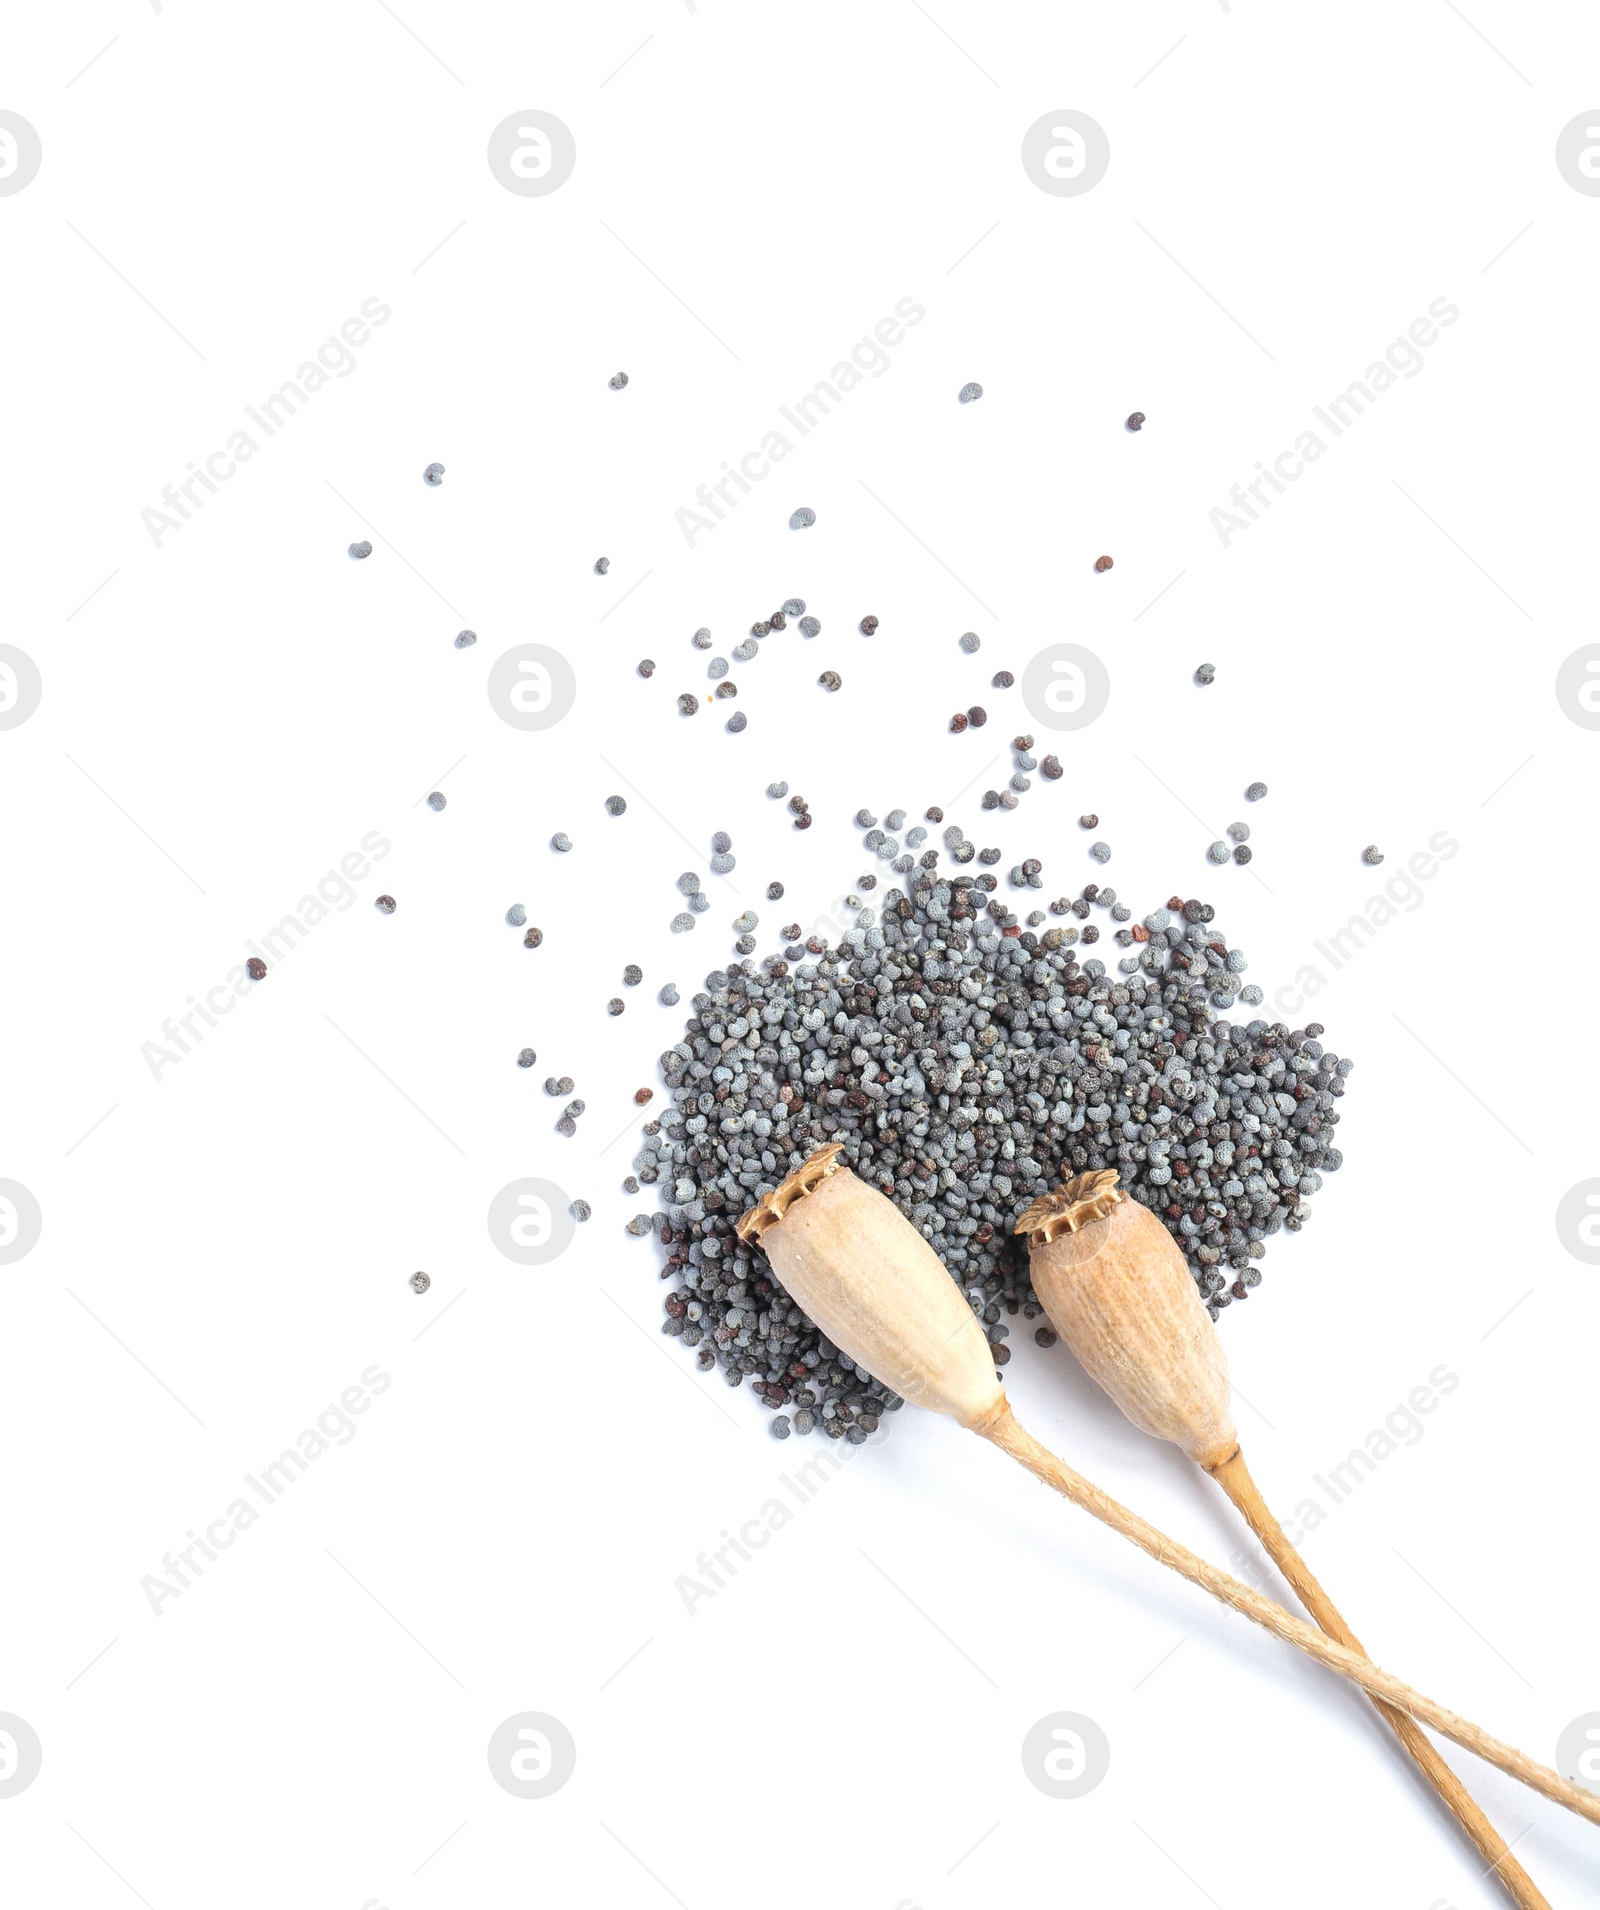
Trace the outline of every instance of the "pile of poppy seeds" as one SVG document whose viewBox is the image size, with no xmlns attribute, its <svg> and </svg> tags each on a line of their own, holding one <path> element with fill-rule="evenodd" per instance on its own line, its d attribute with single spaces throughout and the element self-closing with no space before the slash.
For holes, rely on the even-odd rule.
<svg viewBox="0 0 1600 1910">
<path fill-rule="evenodd" d="M 1133 927 L 1114 926 L 1117 973 L 1083 950 L 1100 939 L 1092 911 L 1126 925 L 1132 914 L 1106 886 L 1049 904 L 1060 925 L 1033 911 L 1025 928 L 997 895 L 994 875 L 965 872 L 975 848 L 950 827 L 943 846 L 961 872 L 942 872 L 937 848 L 915 856 L 874 828 L 867 840 L 904 880 L 884 894 L 880 920 L 858 894 L 846 900 L 858 912 L 834 949 L 819 937 L 708 974 L 681 1041 L 660 1058 L 672 1104 L 648 1126 L 634 1172 L 659 1188 L 663 1210 L 628 1223 L 667 1248 L 664 1332 L 692 1348 L 701 1369 L 751 1387 L 773 1412 L 776 1437 L 817 1430 L 861 1444 L 901 1400 L 829 1342 L 778 1285 L 764 1256 L 736 1236 L 738 1218 L 821 1146 L 839 1141 L 854 1172 L 897 1203 L 939 1255 L 986 1328 L 998 1367 L 1010 1360 L 1008 1320 L 1042 1318 L 1014 1222 L 1031 1201 L 1077 1171 L 1116 1168 L 1123 1190 L 1161 1218 L 1182 1250 L 1212 1318 L 1255 1289 L 1270 1236 L 1304 1227 L 1322 1175 L 1342 1164 L 1332 1133 L 1351 1064 L 1322 1048 L 1321 1029 L 1229 1016 L 1262 1000 L 1204 902 L 1173 897 Z M 1039 888 L 1042 864 L 1030 857 L 1010 872 L 1012 887 Z"/>
</svg>

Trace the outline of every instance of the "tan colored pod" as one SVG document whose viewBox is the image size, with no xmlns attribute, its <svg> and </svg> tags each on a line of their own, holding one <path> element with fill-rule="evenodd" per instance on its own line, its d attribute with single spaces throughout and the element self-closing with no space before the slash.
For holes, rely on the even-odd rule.
<svg viewBox="0 0 1600 1910">
<path fill-rule="evenodd" d="M 1215 1467 L 1237 1450 L 1226 1354 L 1181 1252 L 1163 1224 L 1142 1205 L 1122 1196 L 1115 1171 L 1081 1174 L 1033 1204 L 1016 1223 L 1015 1231 L 1029 1237 L 1032 1284 L 1053 1325 L 1084 1367 L 1137 1427 L 1180 1447 L 1203 1466 Z"/>
<path fill-rule="evenodd" d="M 855 1362 L 911 1403 L 951 1416 L 965 1426 L 979 1431 L 1000 1413 L 1005 1400 L 988 1341 L 969 1304 L 939 1258 L 897 1206 L 838 1161 L 838 1143 L 816 1153 L 738 1221 L 739 1237 L 758 1242 L 786 1291 L 817 1326 Z"/>
</svg>

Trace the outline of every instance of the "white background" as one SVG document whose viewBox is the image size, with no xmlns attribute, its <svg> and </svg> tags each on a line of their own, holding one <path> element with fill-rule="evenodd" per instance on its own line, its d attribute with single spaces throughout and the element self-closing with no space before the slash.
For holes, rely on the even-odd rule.
<svg viewBox="0 0 1600 1910">
<path fill-rule="evenodd" d="M 1596 1168 L 1591 1017 L 1593 736 L 1557 707 L 1555 668 L 1592 636 L 1595 220 L 1553 164 L 1557 131 L 1592 103 L 1600 26 L 1581 9 L 1154 4 L 1126 10 L 649 1 L 599 8 L 93 2 L 9 21 L 0 102 L 40 130 L 44 168 L 0 209 L 5 264 L 7 640 L 39 663 L 44 704 L 0 742 L 7 1009 L 0 1169 L 41 1201 L 41 1244 L 0 1273 L 6 1548 L 4 1709 L 38 1730 L 43 1774 L 0 1809 L 13 1900 L 74 1906 L 660 1904 L 1016 1904 L 1480 1906 L 1502 1899 L 1364 1704 L 1085 1521 L 951 1425 L 906 1413 L 692 1618 L 674 1585 L 822 1442 L 772 1444 L 762 1411 L 659 1337 L 658 1249 L 623 1235 L 637 1088 L 682 1025 L 654 996 L 727 960 L 737 911 L 811 923 L 864 869 L 851 812 L 940 803 L 980 841 L 1045 860 L 1046 898 L 1096 875 L 1074 818 L 1092 807 L 1136 914 L 1178 892 L 1209 896 L 1269 995 L 1438 830 L 1461 850 L 1315 1001 L 1330 1047 L 1355 1056 L 1338 1173 L 1223 1325 L 1256 1474 L 1284 1514 L 1442 1362 L 1461 1384 L 1304 1547 L 1377 1659 L 1548 1763 L 1569 1720 L 1600 1707 L 1592 1488 L 1597 1273 L 1561 1249 L 1555 1203 Z M 1038 1434 L 1174 1533 L 1225 1563 L 1242 1545 L 1221 1495 L 1014 1324 L 1011 1397 Z M 358 1428 L 157 1618 L 140 1583 L 373 1361 L 394 1380 Z M 1011 816 L 979 814 L 1025 712 L 988 679 L 1064 638 L 1105 657 L 1113 702 Z M 1207 517 L 1439 297 L 1461 316 L 1259 523 L 1224 548 Z M 905 297 L 927 316 L 725 522 L 689 548 L 673 517 Z M 139 517 L 371 297 L 393 317 L 190 522 L 155 546 Z M 155 1080 L 140 1051 L 373 829 L 392 852 L 205 1042 Z M 1596 1902 L 1597 1831 L 1452 1750 L 1553 1903 Z M 519 1175 L 552 1178 L 595 1212 L 554 1266 L 519 1269 L 488 1238 L 489 1199 Z M 1088 1713 L 1111 1740 L 1111 1775 L 1082 1801 L 1048 1800 L 1022 1774 L 1022 1734 L 1054 1710 Z M 543 736 L 498 721 L 483 690 L 495 657 L 536 638 L 572 660 L 578 707 Z M 492 1728 L 527 1709 L 555 1713 L 577 1740 L 577 1776 L 545 1802 L 507 1796 L 484 1759 Z M 577 171 L 549 198 L 513 197 L 485 164 L 490 129 L 532 105 L 573 129 Z M 1047 197 L 1019 164 L 1024 130 L 1064 105 L 1107 129 L 1110 172 L 1083 198 Z M 708 689 L 696 625 L 730 646 L 790 593 L 807 597 L 824 635 L 769 637 L 732 703 L 679 720 L 675 694 Z M 1257 776 L 1251 872 L 1203 860 Z M 558 1137 L 543 1076 L 570 1072 L 589 1107 L 574 1141 Z M 692 937 L 667 934 L 684 867 L 714 894 Z M 807 836 L 761 792 L 777 776 L 811 799 Z M 501 918 L 520 899 L 547 939 L 531 954 Z M 714 829 L 735 836 L 734 875 L 705 873 Z M 978 699 L 990 726 L 952 738 L 947 715 Z"/>
</svg>

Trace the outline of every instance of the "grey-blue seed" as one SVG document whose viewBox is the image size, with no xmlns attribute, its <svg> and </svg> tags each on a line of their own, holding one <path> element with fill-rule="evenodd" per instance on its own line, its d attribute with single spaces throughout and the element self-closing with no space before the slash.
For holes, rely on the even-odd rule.
<svg viewBox="0 0 1600 1910">
<path fill-rule="evenodd" d="M 564 1112 L 567 1116 L 575 1120 L 583 1115 L 586 1111 L 586 1103 L 582 1098 L 571 1100 Z"/>
<path fill-rule="evenodd" d="M 608 381 L 609 388 L 615 391 L 620 391 L 628 387 L 629 379 L 627 372 L 617 371 Z"/>
<path fill-rule="evenodd" d="M 1216 673 L 1215 666 L 1209 663 L 1203 663 L 1195 669 L 1193 680 L 1197 685 L 1206 686 L 1213 682 Z"/>
<path fill-rule="evenodd" d="M 557 832 L 550 838 L 550 848 L 559 853 L 565 853 L 570 851 L 572 847 L 571 839 L 563 832 Z"/>
<path fill-rule="evenodd" d="M 677 701 L 679 713 L 684 716 L 691 716 L 698 711 L 699 701 L 695 695 L 686 692 L 679 695 Z"/>
<path fill-rule="evenodd" d="M 806 609 L 805 600 L 796 597 L 792 597 L 784 602 L 783 609 L 785 616 L 791 618 L 797 618 L 803 615 Z"/>
<path fill-rule="evenodd" d="M 891 832 L 896 832 L 903 828 L 906 818 L 906 810 L 897 808 L 888 813 L 884 819 L 884 827 Z"/>
<path fill-rule="evenodd" d="M 526 922 L 526 913 L 524 905 L 518 903 L 511 906 L 506 913 L 505 919 L 507 924 L 515 928 L 523 926 Z"/>
<path fill-rule="evenodd" d="M 774 1416 L 769 1427 L 770 1435 L 777 1439 L 786 1441 L 790 1436 L 791 1430 L 790 1419 L 781 1413 Z"/>
<path fill-rule="evenodd" d="M 658 1000 L 662 1005 L 670 1007 L 678 1004 L 680 998 L 678 989 L 673 983 L 667 982 L 658 993 Z"/>
<path fill-rule="evenodd" d="M 1227 863 L 1232 855 L 1228 842 L 1217 840 L 1211 843 L 1206 851 L 1208 860 L 1214 864 L 1219 865 Z"/>
<path fill-rule="evenodd" d="M 605 799 L 605 808 L 607 813 L 614 817 L 620 816 L 625 813 L 627 805 L 625 799 L 615 794 Z"/>
<path fill-rule="evenodd" d="M 707 677 L 714 681 L 719 680 L 727 675 L 730 666 L 726 659 L 719 657 L 712 659 L 707 668 Z"/>
<path fill-rule="evenodd" d="M 535 1065 L 537 1059 L 536 1052 L 531 1048 L 525 1048 L 517 1055 L 517 1066 L 526 1069 Z"/>
<path fill-rule="evenodd" d="M 625 1232 L 634 1237 L 643 1237 L 651 1233 L 651 1219 L 649 1215 L 641 1213 L 634 1216 L 625 1224 Z"/>
<path fill-rule="evenodd" d="M 1246 799 L 1250 801 L 1258 801 L 1266 796 L 1268 792 L 1267 785 L 1263 782 L 1258 781 L 1250 783 L 1245 792 Z"/>
<path fill-rule="evenodd" d="M 702 626 L 694 634 L 692 640 L 695 647 L 703 650 L 711 647 L 713 640 L 711 629 Z"/>
<path fill-rule="evenodd" d="M 1368 845 L 1362 852 L 1362 862 L 1373 867 L 1382 863 L 1385 855 L 1374 845 Z"/>
<path fill-rule="evenodd" d="M 1109 862 L 1111 851 L 1108 845 L 1101 840 L 1091 845 L 1089 852 L 1091 858 L 1101 863 Z"/>
<path fill-rule="evenodd" d="M 369 541 L 364 540 L 350 544 L 347 552 L 352 559 L 361 560 L 371 556 L 373 546 Z"/>
<path fill-rule="evenodd" d="M 458 649 L 464 649 L 475 644 L 477 640 L 476 632 L 470 630 L 461 630 L 454 640 L 454 647 Z"/>
<path fill-rule="evenodd" d="M 567 1137 L 573 1136 L 576 1131 L 575 1123 L 571 1117 L 564 1114 L 558 1120 L 555 1125 L 556 1131 Z"/>
<path fill-rule="evenodd" d="M 789 527 L 793 530 L 810 527 L 816 522 L 816 516 L 815 511 L 808 507 L 800 507 L 793 512 L 789 520 Z"/>
<path fill-rule="evenodd" d="M 969 631 L 963 634 L 959 640 L 959 647 L 964 653 L 971 654 L 976 653 L 981 646 L 981 640 L 977 633 Z"/>
<path fill-rule="evenodd" d="M 799 1409 L 793 1416 L 794 1431 L 801 1436 L 810 1434 L 814 1429 L 817 1422 L 817 1415 L 810 1407 Z"/>
<path fill-rule="evenodd" d="M 725 724 L 725 729 L 730 733 L 738 734 L 746 728 L 748 721 L 747 715 L 743 711 L 734 713 Z"/>
<path fill-rule="evenodd" d="M 441 811 L 446 805 L 446 797 L 440 792 L 435 791 L 430 793 L 427 798 L 427 804 L 430 809 L 435 812 Z"/>
<path fill-rule="evenodd" d="M 754 930 L 758 925 L 758 918 L 754 911 L 746 910 L 737 918 L 732 925 L 736 933 L 747 934 Z"/>
<path fill-rule="evenodd" d="M 603 576 L 609 573 L 610 565 L 609 558 L 602 556 L 596 560 L 593 567 L 596 574 Z"/>
<path fill-rule="evenodd" d="M 699 875 L 692 871 L 683 871 L 676 880 L 676 887 L 684 896 L 692 895 L 700 889 L 701 884 Z"/>
<path fill-rule="evenodd" d="M 969 403 L 981 398 L 983 394 L 983 386 L 975 382 L 969 382 L 962 387 L 958 394 L 958 401 L 963 404 Z"/>
<path fill-rule="evenodd" d="M 682 933 L 694 929 L 694 919 L 691 914 L 681 913 L 672 918 L 670 925 L 671 933 Z"/>
<path fill-rule="evenodd" d="M 726 831 L 716 831 L 711 838 L 711 847 L 714 854 L 724 854 L 732 848 L 732 838 Z"/>
<path fill-rule="evenodd" d="M 437 486 L 441 484 L 445 473 L 445 466 L 436 462 L 428 465 L 423 473 L 424 481 L 431 486 Z"/>
<path fill-rule="evenodd" d="M 876 828 L 877 819 L 868 808 L 863 807 L 856 812 L 853 819 L 856 827 L 866 830 Z"/>
<path fill-rule="evenodd" d="M 585 1200 L 579 1198 L 573 1200 L 569 1205 L 567 1210 L 570 1217 L 580 1224 L 587 1221 L 591 1216 L 592 1210 L 589 1203 Z"/>
<path fill-rule="evenodd" d="M 706 912 L 710 905 L 709 897 L 702 891 L 695 894 L 689 898 L 689 904 L 691 911 L 697 914 Z"/>
<path fill-rule="evenodd" d="M 774 781 L 767 786 L 766 793 L 769 798 L 776 800 L 783 798 L 788 794 L 789 786 L 787 781 Z"/>
<path fill-rule="evenodd" d="M 800 618 L 798 627 L 802 636 L 807 639 L 815 638 L 819 633 L 822 627 L 819 620 L 814 616 L 807 615 Z"/>
<path fill-rule="evenodd" d="M 430 1276 L 424 1271 L 419 1270 L 413 1273 L 410 1277 L 409 1283 L 415 1293 L 420 1295 L 428 1291 L 431 1285 Z"/>
<path fill-rule="evenodd" d="M 712 872 L 719 875 L 728 874 L 736 865 L 736 858 L 724 850 L 713 855 L 710 859 L 709 866 Z"/>
<path fill-rule="evenodd" d="M 1249 826 L 1241 821 L 1236 821 L 1227 825 L 1227 835 L 1236 843 L 1244 842 L 1249 838 L 1250 832 Z"/>
<path fill-rule="evenodd" d="M 642 968 L 636 964 L 629 964 L 624 967 L 623 976 L 624 984 L 628 986 L 636 986 L 642 981 L 643 975 Z"/>
</svg>

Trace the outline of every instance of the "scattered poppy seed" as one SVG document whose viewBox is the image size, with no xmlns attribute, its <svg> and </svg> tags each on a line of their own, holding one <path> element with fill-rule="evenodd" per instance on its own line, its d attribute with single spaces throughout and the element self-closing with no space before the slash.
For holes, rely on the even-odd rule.
<svg viewBox="0 0 1600 1910">
<path fill-rule="evenodd" d="M 348 554 L 352 559 L 363 560 L 371 555 L 373 546 L 369 541 L 364 540 L 351 543 L 348 548 Z"/>
<path fill-rule="evenodd" d="M 443 465 L 436 462 L 428 464 L 423 474 L 424 481 L 431 486 L 439 486 L 442 482 L 445 472 Z"/>
<path fill-rule="evenodd" d="M 983 386 L 975 382 L 969 382 L 962 387 L 958 394 L 958 402 L 966 404 L 981 398 L 983 394 Z"/>
<path fill-rule="evenodd" d="M 627 805 L 625 799 L 619 795 L 613 794 L 605 799 L 605 809 L 610 816 L 617 817 L 625 813 Z"/>
<path fill-rule="evenodd" d="M 719 830 L 712 835 L 711 842 L 711 849 L 714 855 L 726 854 L 732 847 L 732 837 L 725 831 Z"/>
<path fill-rule="evenodd" d="M 750 636 L 756 639 L 763 639 L 771 633 L 772 627 L 770 623 L 764 620 L 759 620 L 751 625 Z"/>
<path fill-rule="evenodd" d="M 1194 672 L 1193 681 L 1200 686 L 1206 686 L 1213 682 L 1216 673 L 1215 666 L 1209 663 L 1202 663 Z"/>
<path fill-rule="evenodd" d="M 556 1131 L 567 1137 L 573 1136 L 576 1132 L 576 1124 L 570 1116 L 563 1114 L 555 1124 Z"/>
<path fill-rule="evenodd" d="M 643 977 L 642 968 L 636 964 L 629 964 L 624 967 L 623 976 L 624 985 L 632 987 L 641 984 Z"/>
<path fill-rule="evenodd" d="M 819 686 L 829 693 L 835 692 L 842 686 L 842 679 L 838 672 L 831 670 L 825 670 L 817 680 Z"/>
<path fill-rule="evenodd" d="M 729 873 L 736 865 L 736 859 L 732 854 L 725 851 L 719 851 L 710 858 L 709 867 L 714 874 L 721 875 Z"/>
<path fill-rule="evenodd" d="M 737 696 L 737 685 L 731 679 L 718 683 L 713 695 L 718 700 L 727 700 Z"/>
<path fill-rule="evenodd" d="M 653 1089 L 646 1087 L 642 1087 L 635 1092 L 633 1099 L 636 1105 L 643 1106 L 653 1099 Z"/>
<path fill-rule="evenodd" d="M 737 734 L 743 731 L 747 725 L 748 719 L 744 712 L 735 712 L 727 721 L 725 728 L 729 733 Z"/>
<path fill-rule="evenodd" d="M 1263 782 L 1257 781 L 1249 785 L 1245 792 L 1246 799 L 1250 801 L 1258 801 L 1266 796 L 1268 792 L 1267 785 Z"/>
<path fill-rule="evenodd" d="M 570 1095 L 574 1085 L 572 1077 L 548 1077 L 543 1085 L 544 1090 L 548 1095 L 555 1096 Z"/>
<path fill-rule="evenodd" d="M 783 631 L 787 626 L 787 620 L 782 610 L 773 612 L 769 620 L 770 631 Z"/>
<path fill-rule="evenodd" d="M 1362 852 L 1362 862 L 1373 867 L 1382 863 L 1385 855 L 1374 845 L 1368 845 Z"/>
<path fill-rule="evenodd" d="M 572 847 L 571 839 L 563 832 L 557 832 L 550 838 L 550 848 L 557 853 L 565 853 L 570 851 Z"/>
<path fill-rule="evenodd" d="M 620 391 L 626 388 L 629 382 L 628 373 L 618 370 L 608 381 L 609 388 L 615 391 Z"/>
<path fill-rule="evenodd" d="M 789 526 L 792 530 L 796 530 L 813 526 L 816 520 L 816 513 L 808 507 L 800 507 L 793 512 L 789 520 Z"/>
<path fill-rule="evenodd" d="M 264 978 L 267 972 L 267 965 L 260 957 L 251 957 L 247 963 L 247 972 L 252 980 L 258 981 Z"/>
<path fill-rule="evenodd" d="M 391 915 L 395 912 L 397 904 L 392 896 L 386 894 L 378 896 L 375 900 L 375 906 L 381 914 Z"/>
<path fill-rule="evenodd" d="M 980 706 L 971 706 L 967 712 L 967 719 L 970 726 L 976 728 L 984 727 L 988 719 L 986 711 Z"/>
<path fill-rule="evenodd" d="M 539 948 L 544 938 L 543 931 L 535 926 L 529 926 L 523 938 L 523 946 L 530 949 Z"/>
<path fill-rule="evenodd" d="M 936 824 L 941 823 L 945 817 L 941 807 L 931 806 L 925 812 L 924 819 L 928 822 Z"/>
<path fill-rule="evenodd" d="M 588 1201 L 576 1197 L 569 1205 L 567 1211 L 570 1217 L 577 1223 L 584 1223 L 591 1217 L 592 1209 Z"/>
<path fill-rule="evenodd" d="M 655 664 L 652 659 L 646 658 L 641 660 L 637 666 L 637 673 L 642 678 L 647 679 L 654 675 Z"/>
<path fill-rule="evenodd" d="M 517 1065 L 524 1069 L 532 1068 L 537 1059 L 536 1052 L 530 1047 L 526 1047 L 517 1055 Z"/>
<path fill-rule="evenodd" d="M 861 619 L 858 627 L 862 635 L 870 637 L 875 633 L 879 626 L 878 617 L 868 614 Z"/>
<path fill-rule="evenodd" d="M 1013 673 L 1008 670 L 999 670 L 992 678 L 992 687 L 999 689 L 1008 689 L 1014 685 L 1015 679 Z"/>
<path fill-rule="evenodd" d="M 689 905 L 692 912 L 697 914 L 706 912 L 710 905 L 709 897 L 702 892 L 699 892 L 689 898 Z"/>
<path fill-rule="evenodd" d="M 680 715 L 691 716 L 699 709 L 699 700 L 694 694 L 685 692 L 678 696 L 677 703 Z"/>
<path fill-rule="evenodd" d="M 798 625 L 801 635 L 807 639 L 815 638 L 820 632 L 821 628 L 820 622 L 816 617 L 807 615 L 800 618 Z"/>
<path fill-rule="evenodd" d="M 1249 826 L 1241 821 L 1237 821 L 1227 825 L 1227 833 L 1233 842 L 1238 843 L 1245 842 L 1251 836 Z"/>
<path fill-rule="evenodd" d="M 670 1007 L 676 1005 L 680 998 L 676 985 L 668 981 L 659 992 L 657 999 L 661 1005 Z"/>
<path fill-rule="evenodd" d="M 792 618 L 801 617 L 806 611 L 806 601 L 795 596 L 784 601 L 783 610 L 786 616 Z"/>
<path fill-rule="evenodd" d="M 1094 568 L 1097 573 L 1102 573 L 1110 570 L 1113 566 L 1113 559 L 1108 555 L 1102 555 L 1095 560 Z"/>
<path fill-rule="evenodd" d="M 708 627 L 701 627 L 694 634 L 692 640 L 695 647 L 703 650 L 711 647 L 713 640 L 712 633 Z"/>
<path fill-rule="evenodd" d="M 458 649 L 464 649 L 475 644 L 477 640 L 476 632 L 470 630 L 461 630 L 454 639 L 454 647 Z"/>
<path fill-rule="evenodd" d="M 754 639 L 746 638 L 733 648 L 732 654 L 735 659 L 744 662 L 752 661 L 759 653 L 759 646 Z"/>
<path fill-rule="evenodd" d="M 625 1230 L 630 1236 L 641 1238 L 649 1234 L 652 1229 L 650 1216 L 646 1214 L 636 1214 L 625 1225 Z"/>
<path fill-rule="evenodd" d="M 803 813 L 795 817 L 792 827 L 796 830 L 802 831 L 811 828 L 813 820 L 809 813 Z"/>
<path fill-rule="evenodd" d="M 1111 851 L 1108 845 L 1101 840 L 1091 845 L 1089 852 L 1091 858 L 1103 864 L 1109 861 L 1111 855 Z"/>
<path fill-rule="evenodd" d="M 1135 411 L 1129 415 L 1125 422 L 1125 428 L 1131 432 L 1137 432 L 1141 430 L 1145 422 L 1145 414 Z"/>
<path fill-rule="evenodd" d="M 619 1016 L 624 1012 L 625 1004 L 621 998 L 611 998 L 607 1004 L 607 1013 L 613 1017 Z"/>
<path fill-rule="evenodd" d="M 430 1276 L 424 1271 L 419 1270 L 410 1275 L 409 1284 L 413 1291 L 419 1295 L 427 1292 L 431 1285 Z"/>
<path fill-rule="evenodd" d="M 603 576 L 609 572 L 610 562 L 607 557 L 603 556 L 596 560 L 593 567 L 596 574 Z"/>
<path fill-rule="evenodd" d="M 426 799 L 428 808 L 435 812 L 442 811 L 446 805 L 446 798 L 440 791 L 430 792 Z"/>
<path fill-rule="evenodd" d="M 1056 780 L 1061 778 L 1064 773 L 1063 767 L 1056 756 L 1052 754 L 1044 757 L 1040 764 L 1040 772 L 1047 780 Z"/>
<path fill-rule="evenodd" d="M 1206 852 L 1209 861 L 1219 866 L 1230 861 L 1231 851 L 1227 841 L 1217 840 L 1211 843 Z"/>
<path fill-rule="evenodd" d="M 975 654 L 981 646 L 981 640 L 977 633 L 968 631 L 959 638 L 959 647 L 965 654 Z"/>
<path fill-rule="evenodd" d="M 766 893 L 769 900 L 775 901 L 781 899 L 784 894 L 784 885 L 779 881 L 775 880 L 768 885 Z"/>
<path fill-rule="evenodd" d="M 787 795 L 789 786 L 786 781 L 774 781 L 767 786 L 766 793 L 770 799 L 778 800 Z"/>
<path fill-rule="evenodd" d="M 518 903 L 511 906 L 506 913 L 505 919 L 507 924 L 515 928 L 524 926 L 527 918 L 524 905 Z"/>
<path fill-rule="evenodd" d="M 1232 855 L 1235 863 L 1242 865 L 1248 863 L 1252 858 L 1253 851 L 1247 846 L 1241 843 L 1233 849 Z"/>
</svg>

